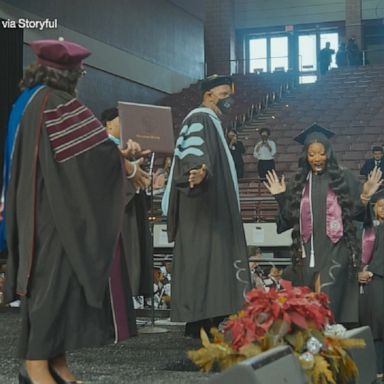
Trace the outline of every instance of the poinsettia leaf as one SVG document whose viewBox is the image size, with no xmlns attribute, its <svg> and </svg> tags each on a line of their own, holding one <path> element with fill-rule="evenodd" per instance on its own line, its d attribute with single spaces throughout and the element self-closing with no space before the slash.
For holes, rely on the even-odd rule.
<svg viewBox="0 0 384 384">
<path fill-rule="evenodd" d="M 364 339 L 339 339 L 340 341 L 340 346 L 343 348 L 349 349 L 360 348 L 364 348 L 366 347 L 366 343 Z"/>
<path fill-rule="evenodd" d="M 207 334 L 205 330 L 203 329 L 205 328 L 201 328 L 200 332 L 200 336 L 202 343 L 203 346 L 207 348 L 210 344 L 210 342 Z"/>
<path fill-rule="evenodd" d="M 260 346 L 260 345 L 254 343 L 250 343 L 250 344 L 244 346 L 240 348 L 239 352 L 245 356 L 247 358 L 255 356 L 263 351 L 262 350 Z"/>
<path fill-rule="evenodd" d="M 332 384 L 339 384 L 341 383 L 336 383 L 335 379 L 331 370 L 328 363 L 324 357 L 318 354 L 314 356 L 313 378 L 313 382 L 316 383 L 320 383 L 322 382 Z M 326 381 L 323 380 L 325 379 Z"/>
<path fill-rule="evenodd" d="M 288 290 L 292 289 L 292 282 L 287 280 L 281 279 L 280 278 L 279 283 L 283 288 L 283 289 Z"/>
<path fill-rule="evenodd" d="M 292 322 L 301 328 L 306 329 L 308 328 L 307 322 L 305 318 L 303 316 L 296 312 L 290 312 L 290 318 Z"/>
</svg>

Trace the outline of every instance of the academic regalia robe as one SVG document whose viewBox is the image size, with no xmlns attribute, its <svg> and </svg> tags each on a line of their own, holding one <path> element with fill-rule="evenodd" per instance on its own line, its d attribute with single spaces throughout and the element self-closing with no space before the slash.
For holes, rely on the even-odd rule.
<svg viewBox="0 0 384 384">
<path fill-rule="evenodd" d="M 169 240 L 175 242 L 172 275 L 171 320 L 191 322 L 232 314 L 240 309 L 244 301 L 244 292 L 250 288 L 250 278 L 245 237 L 239 208 L 236 171 L 226 143 L 220 121 L 214 112 L 207 108 L 200 108 L 191 112 L 184 121 L 176 147 L 175 154 L 167 186 L 163 200 L 163 211 L 167 211 L 167 202 L 169 202 L 167 219 Z M 207 166 L 207 176 L 201 184 L 191 189 L 188 183 L 189 171 L 203 164 Z"/>
<path fill-rule="evenodd" d="M 122 233 L 122 244 L 130 278 L 132 293 L 133 296 L 150 296 L 152 284 L 152 269 L 153 243 L 149 227 L 148 216 L 148 210 L 146 204 L 146 195 L 144 191 L 137 193 L 130 180 L 126 180 L 125 194 L 125 202 Z"/>
<path fill-rule="evenodd" d="M 110 142 L 102 125 L 86 107 L 66 92 L 43 87 L 31 99 L 22 116 L 14 148 L 12 169 L 6 204 L 8 257 L 6 284 L 6 297 L 9 302 L 19 295 L 22 299 L 22 327 L 19 354 L 23 359 L 50 359 L 71 349 L 100 345 L 110 341 L 123 339 L 135 333 L 135 321 L 128 278 L 120 250 L 120 236 L 123 205 L 123 169 L 119 153 L 114 144 Z"/>
<path fill-rule="evenodd" d="M 367 284 L 362 285 L 363 288 L 360 297 L 360 324 L 370 326 L 371 328 L 374 339 L 384 341 L 384 224 L 374 227 L 375 235 L 375 243 L 372 258 L 367 266 L 367 270 L 373 273 L 372 280 Z"/>
<path fill-rule="evenodd" d="M 312 176 L 312 193 L 313 235 L 315 266 L 310 268 L 311 240 L 304 244 L 306 258 L 302 258 L 302 266 L 296 266 L 296 272 L 293 277 L 295 285 L 304 285 L 314 289 L 316 276 L 320 273 L 320 290 L 328 294 L 331 308 L 337 322 L 342 323 L 355 323 L 358 319 L 358 286 L 356 274 L 352 274 L 351 263 L 351 252 L 343 237 L 334 244 L 326 234 L 326 204 L 329 181 L 328 172 Z M 361 187 L 358 181 L 349 170 L 343 169 L 342 171 L 349 190 L 349 195 L 354 205 L 352 213 L 356 219 L 364 215 L 364 208 L 360 202 Z M 287 193 L 276 195 L 280 208 L 280 212 L 277 222 L 277 232 L 281 233 L 293 226 L 287 202 L 287 195 L 291 193 L 288 186 Z M 360 255 L 355 255 L 357 260 Z"/>
</svg>

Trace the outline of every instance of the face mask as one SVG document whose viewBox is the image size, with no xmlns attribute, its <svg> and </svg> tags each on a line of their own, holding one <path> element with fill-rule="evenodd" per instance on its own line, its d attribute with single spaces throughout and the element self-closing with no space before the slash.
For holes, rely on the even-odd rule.
<svg viewBox="0 0 384 384">
<path fill-rule="evenodd" d="M 228 96 L 228 97 L 221 99 L 218 101 L 217 106 L 223 114 L 229 112 L 233 105 L 235 101 L 233 97 L 232 96 Z"/>
</svg>

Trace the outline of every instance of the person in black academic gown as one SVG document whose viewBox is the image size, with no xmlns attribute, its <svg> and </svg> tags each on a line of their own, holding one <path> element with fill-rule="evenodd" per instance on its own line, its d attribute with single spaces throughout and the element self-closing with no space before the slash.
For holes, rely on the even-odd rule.
<svg viewBox="0 0 384 384">
<path fill-rule="evenodd" d="M 220 118 L 232 106 L 232 78 L 217 75 L 204 80 L 201 87 L 203 96 L 203 102 L 200 108 L 195 109 L 184 119 L 181 131 L 176 143 L 175 154 L 167 186 L 163 199 L 163 210 L 167 214 L 168 236 L 170 241 L 175 241 L 173 265 L 171 309 L 171 320 L 187 322 L 186 335 L 194 337 L 199 335 L 199 329 L 204 326 L 206 330 L 212 325 L 216 325 L 224 316 L 234 313 L 240 309 L 244 301 L 244 291 L 250 288 L 250 277 L 244 231 L 240 214 L 237 177 L 234 163 L 224 136 Z"/>
<path fill-rule="evenodd" d="M 122 235 L 123 254 L 127 264 L 133 296 L 150 296 L 152 284 L 152 259 L 153 251 L 151 234 L 149 227 L 145 188 L 148 187 L 148 183 L 140 183 L 145 178 L 141 177 L 147 175 L 141 168 L 139 164 L 135 161 L 137 168 L 136 172 L 133 176 L 125 178 L 125 196 Z M 110 108 L 102 112 L 101 117 L 101 121 L 106 128 L 110 139 L 119 146 L 120 144 L 120 135 L 121 127 L 117 108 Z M 131 140 L 127 143 L 133 147 L 139 145 Z"/>
<path fill-rule="evenodd" d="M 333 133 L 316 124 L 314 124 L 299 135 L 295 139 L 304 146 L 297 173 L 289 186 L 285 184 L 284 176 L 280 180 L 275 172 L 268 172 L 266 186 L 278 202 L 281 211 L 277 221 L 277 229 L 280 233 L 292 227 L 294 284 L 308 286 L 315 290 L 327 293 L 330 299 L 330 305 L 336 321 L 342 323 L 358 323 L 358 287 L 356 275 L 359 252 L 359 245 L 353 220 L 364 218 L 365 206 L 370 196 L 380 187 L 381 171 L 375 169 L 369 177 L 361 192 L 361 185 L 351 172 L 339 166 L 329 140 Z"/>
<path fill-rule="evenodd" d="M 123 179 L 126 172 L 123 156 L 129 156 L 129 151 L 121 151 L 109 140 L 104 128 L 89 109 L 76 98 L 76 84 L 83 74 L 82 60 L 91 53 L 85 48 L 72 42 L 52 40 L 40 40 L 30 43 L 38 61 L 28 67 L 21 84 L 23 92 L 15 106 L 23 99 L 23 107 L 14 109 L 19 115 L 9 120 L 17 121 L 9 183 L 6 202 L 6 218 L 8 257 L 5 294 L 8 302 L 20 296 L 22 301 L 19 355 L 25 362 L 20 369 L 19 383 L 33 384 L 76 383 L 74 376 L 67 366 L 65 355 L 66 351 L 84 347 L 99 346 L 109 342 L 122 340 L 136 333 L 135 318 L 125 262 L 121 255 L 120 233 L 123 208 Z"/>
<path fill-rule="evenodd" d="M 361 284 L 359 312 L 359 322 L 362 326 L 366 325 L 370 327 L 373 335 L 376 353 L 378 378 L 383 378 L 384 368 L 384 283 L 384 191 L 382 190 L 372 196 L 371 201 L 373 212 L 369 208 L 368 215 L 371 219 L 373 215 L 373 220 L 369 220 L 363 234 L 363 251 L 362 262 L 359 274 L 359 283 Z"/>
</svg>

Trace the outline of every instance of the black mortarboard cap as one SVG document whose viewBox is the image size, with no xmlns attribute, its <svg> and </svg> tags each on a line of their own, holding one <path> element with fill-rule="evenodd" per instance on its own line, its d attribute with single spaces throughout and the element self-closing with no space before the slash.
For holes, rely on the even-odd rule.
<svg viewBox="0 0 384 384">
<path fill-rule="evenodd" d="M 318 138 L 319 142 L 329 139 L 335 135 L 335 133 L 327 129 L 322 127 L 315 123 L 309 127 L 302 131 L 299 135 L 294 138 L 295 141 L 303 145 L 310 140 L 314 140 L 315 142 Z"/>
<path fill-rule="evenodd" d="M 381 189 L 371 196 L 370 202 L 373 204 L 374 204 L 378 201 L 384 199 L 384 189 Z"/>
<path fill-rule="evenodd" d="M 215 87 L 222 85 L 229 85 L 233 87 L 233 80 L 231 76 L 227 76 L 219 75 L 215 74 L 210 76 L 203 80 L 202 81 L 200 87 L 201 91 L 203 94 L 208 91 Z"/>
</svg>

